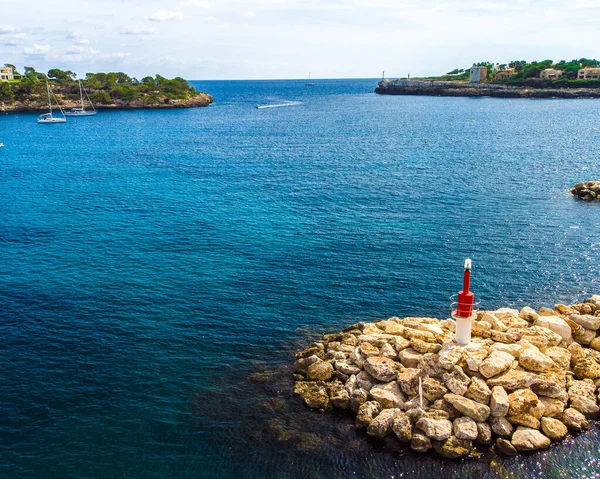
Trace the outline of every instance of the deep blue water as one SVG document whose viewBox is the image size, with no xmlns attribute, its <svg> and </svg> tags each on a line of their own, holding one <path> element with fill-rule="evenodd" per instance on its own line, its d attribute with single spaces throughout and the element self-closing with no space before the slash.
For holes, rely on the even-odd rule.
<svg viewBox="0 0 600 479">
<path fill-rule="evenodd" d="M 188 110 L 100 112 L 96 118 L 69 119 L 66 125 L 36 125 L 34 114 L 1 114 L 0 120 L 0 229 L 0 477 L 68 478 L 307 477 L 510 477 L 591 477 L 600 472 L 598 429 L 535 456 L 506 460 L 487 457 L 455 463 L 394 449 L 353 432 L 346 417 L 306 411 L 290 393 L 289 368 L 294 351 L 321 333 L 338 330 L 359 320 L 423 314 L 446 316 L 451 295 L 459 289 L 463 258 L 473 257 L 473 289 L 485 308 L 574 302 L 599 291 L 600 205 L 576 202 L 567 191 L 574 182 L 600 177 L 600 103 L 596 100 L 517 100 L 380 96 L 372 93 L 377 80 L 329 80 L 307 88 L 302 81 L 192 82 L 215 97 L 214 106 Z M 297 106 L 256 110 L 255 105 L 299 101 Z M 291 439 L 280 430 L 282 423 L 295 432 Z M 310 443 L 317 436 L 328 436 L 323 443 Z"/>
</svg>

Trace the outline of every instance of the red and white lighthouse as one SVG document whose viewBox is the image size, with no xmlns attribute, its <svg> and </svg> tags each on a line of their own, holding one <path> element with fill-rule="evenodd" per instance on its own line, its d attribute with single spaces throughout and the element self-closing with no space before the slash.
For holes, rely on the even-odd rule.
<svg viewBox="0 0 600 479">
<path fill-rule="evenodd" d="M 474 293 L 470 291 L 470 286 L 471 270 L 472 266 L 471 259 L 466 259 L 464 265 L 463 288 L 457 295 L 456 310 L 452 310 L 452 315 L 456 322 L 456 341 L 458 344 L 465 345 L 469 343 L 471 339 L 472 320 L 477 316 L 473 313 L 474 297 Z"/>
</svg>

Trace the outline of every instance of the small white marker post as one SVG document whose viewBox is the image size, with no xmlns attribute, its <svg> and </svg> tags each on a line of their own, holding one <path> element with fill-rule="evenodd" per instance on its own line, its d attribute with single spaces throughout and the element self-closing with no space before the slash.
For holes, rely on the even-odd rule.
<svg viewBox="0 0 600 479">
<path fill-rule="evenodd" d="M 455 334 L 456 342 L 460 345 L 465 345 L 470 343 L 471 339 L 471 335 L 472 323 L 476 316 L 473 312 L 474 297 L 474 293 L 469 291 L 470 285 L 470 278 L 472 266 L 471 259 L 466 259 L 464 265 L 463 289 L 458 294 L 457 305 L 457 309 L 452 312 L 452 316 L 456 322 L 456 330 Z"/>
</svg>

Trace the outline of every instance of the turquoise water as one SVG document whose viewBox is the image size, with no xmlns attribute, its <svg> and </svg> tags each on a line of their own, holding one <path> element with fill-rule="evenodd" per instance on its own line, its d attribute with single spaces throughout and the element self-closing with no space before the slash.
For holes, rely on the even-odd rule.
<svg viewBox="0 0 600 479">
<path fill-rule="evenodd" d="M 0 468 L 2 477 L 103 478 L 126 477 L 458 477 L 573 477 L 591 477 L 600 471 L 597 456 L 600 440 L 596 429 L 540 454 L 491 464 L 491 457 L 454 463 L 373 441 L 355 432 L 346 416 L 306 411 L 290 393 L 289 368 L 294 351 L 319 334 L 338 330 L 356 321 L 406 315 L 447 315 L 450 295 L 459 290 L 462 259 L 473 257 L 473 288 L 483 307 L 542 305 L 576 301 L 599 291 L 600 207 L 572 200 L 567 189 L 580 180 L 600 177 L 600 117 L 597 100 L 522 100 L 378 96 L 372 93 L 377 80 L 329 80 L 307 88 L 302 81 L 193 82 L 195 86 L 214 95 L 214 106 L 189 110 L 100 112 L 96 118 L 69 119 L 66 125 L 36 125 L 34 114 L 0 115 L 0 226 L 0 338 Z M 301 102 L 293 106 L 256 110 L 255 105 Z"/>
</svg>

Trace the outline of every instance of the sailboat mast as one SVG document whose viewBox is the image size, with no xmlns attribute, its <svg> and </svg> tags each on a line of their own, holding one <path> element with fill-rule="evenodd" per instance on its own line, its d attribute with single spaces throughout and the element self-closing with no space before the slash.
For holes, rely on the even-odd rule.
<svg viewBox="0 0 600 479">
<path fill-rule="evenodd" d="M 84 104 L 82 90 L 81 80 L 79 80 L 79 85 L 80 93 L 81 105 L 83 111 L 84 109 Z"/>
<path fill-rule="evenodd" d="M 48 101 L 49 103 L 50 115 L 52 115 L 52 109 L 51 100 L 49 84 L 47 79 L 46 78 L 47 87 Z"/>
</svg>

